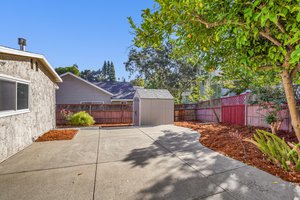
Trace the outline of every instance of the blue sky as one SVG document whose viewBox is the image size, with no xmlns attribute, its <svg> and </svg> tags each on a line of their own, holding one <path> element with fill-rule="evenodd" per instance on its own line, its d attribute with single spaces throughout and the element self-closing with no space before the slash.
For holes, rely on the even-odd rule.
<svg viewBox="0 0 300 200">
<path fill-rule="evenodd" d="M 126 17 L 131 16 L 136 22 L 140 22 L 141 18 L 141 10 L 153 6 L 153 0 L 85 0 L 28 0 L 24 1 L 16 0 L 1 1 L 1 12 L 2 20 L 0 30 L 0 45 L 14 48 L 18 48 L 17 41 L 17 37 L 23 37 L 27 39 L 27 45 L 26 50 L 33 52 L 44 54 L 53 67 L 69 66 L 75 63 L 78 64 L 80 70 L 87 69 L 97 69 L 103 65 L 104 60 L 110 60 L 114 62 L 116 70 L 116 74 L 119 78 L 124 77 L 128 80 L 128 76 L 123 63 L 127 60 L 129 49 L 132 45 L 132 41 L 133 37 L 130 33 L 130 27 Z"/>
</svg>

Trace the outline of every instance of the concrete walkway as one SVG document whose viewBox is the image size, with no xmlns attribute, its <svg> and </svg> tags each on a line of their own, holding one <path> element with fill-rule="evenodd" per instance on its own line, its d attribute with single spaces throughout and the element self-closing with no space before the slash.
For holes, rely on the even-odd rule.
<svg viewBox="0 0 300 200">
<path fill-rule="evenodd" d="M 262 171 L 226 157 L 203 146 L 198 142 L 199 134 L 188 129 L 169 125 L 153 127 L 92 130 L 81 130 L 73 140 L 38 143 L 34 144 L 0 164 L 0 200 L 20 199 L 27 200 L 47 199 L 63 200 L 74 199 L 78 200 L 99 199 L 103 200 L 116 199 L 124 200 L 129 199 L 170 199 L 174 200 L 191 199 L 221 200 L 242 199 L 255 199 L 274 200 L 278 199 L 289 200 L 300 199 L 300 188 Z"/>
</svg>

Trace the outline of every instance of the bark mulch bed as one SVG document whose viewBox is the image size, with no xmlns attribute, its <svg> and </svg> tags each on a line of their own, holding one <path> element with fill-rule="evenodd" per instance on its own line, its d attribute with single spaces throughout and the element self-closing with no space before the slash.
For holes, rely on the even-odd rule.
<svg viewBox="0 0 300 200">
<path fill-rule="evenodd" d="M 36 142 L 52 141 L 59 140 L 72 140 L 75 135 L 77 134 L 78 130 L 74 129 L 63 129 L 59 130 L 52 130 L 44 134 L 37 139 Z"/>
<path fill-rule="evenodd" d="M 244 141 L 241 139 L 251 138 L 255 132 L 256 127 L 251 127 L 234 125 L 230 125 L 222 123 L 218 124 L 214 123 L 209 124 L 196 122 L 176 122 L 175 125 L 190 128 L 197 131 L 201 134 L 199 141 L 205 146 L 211 149 L 219 152 L 227 156 L 253 166 L 276 176 L 284 180 L 296 183 L 300 185 L 300 172 L 287 172 L 278 166 L 271 163 L 259 150 L 256 146 L 251 143 Z M 285 138 L 286 141 L 295 142 L 297 143 L 297 137 L 292 133 L 281 131 L 276 134 L 280 137 Z M 259 128 L 261 129 L 268 130 L 265 128 Z"/>
</svg>

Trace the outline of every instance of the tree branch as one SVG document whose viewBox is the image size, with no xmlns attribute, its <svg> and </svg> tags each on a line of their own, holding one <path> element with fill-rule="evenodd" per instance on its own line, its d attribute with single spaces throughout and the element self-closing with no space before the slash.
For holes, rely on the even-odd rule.
<svg viewBox="0 0 300 200">
<path fill-rule="evenodd" d="M 206 26 L 207 29 L 216 27 L 228 24 L 236 25 L 240 26 L 244 26 L 245 24 L 240 22 L 236 22 L 228 21 L 226 19 L 222 21 L 218 22 L 209 22 L 206 20 L 202 18 L 203 17 L 197 14 L 192 15 L 197 19 L 197 21 Z"/>
<path fill-rule="evenodd" d="M 263 37 L 267 39 L 277 46 L 280 47 L 278 46 L 282 46 L 282 43 L 275 38 L 271 36 L 271 35 L 266 32 L 262 31 L 260 31 L 259 34 Z"/>
<path fill-rule="evenodd" d="M 275 66 L 271 65 L 263 65 L 265 66 L 261 66 L 257 69 L 262 70 L 270 70 L 275 68 Z"/>
<path fill-rule="evenodd" d="M 245 25 L 244 23 L 238 22 L 227 21 L 226 19 L 222 21 L 218 22 L 209 22 L 201 17 L 200 15 L 196 14 L 194 14 L 194 16 L 197 20 L 197 21 L 206 26 L 207 29 L 216 27 L 221 26 L 228 24 L 240 26 L 244 27 Z M 268 32 L 264 31 L 260 31 L 259 34 L 263 37 L 267 39 L 277 46 L 282 46 L 282 43 L 275 38 L 271 36 Z M 283 27 L 279 25 L 282 29 L 283 28 Z M 281 30 L 285 31 L 284 30 L 284 29 Z"/>
<path fill-rule="evenodd" d="M 300 64 L 297 64 L 295 67 L 295 69 L 294 67 L 290 73 L 290 75 L 292 78 L 296 75 L 300 68 Z"/>
</svg>

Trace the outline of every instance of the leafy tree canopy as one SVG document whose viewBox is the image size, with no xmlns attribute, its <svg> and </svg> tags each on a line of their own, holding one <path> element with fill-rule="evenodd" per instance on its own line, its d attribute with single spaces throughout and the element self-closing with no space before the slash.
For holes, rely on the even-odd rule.
<svg viewBox="0 0 300 200">
<path fill-rule="evenodd" d="M 60 75 L 64 74 L 65 73 L 70 72 L 78 76 L 80 75 L 80 72 L 77 65 L 75 63 L 74 65 L 67 67 L 61 67 L 55 68 L 55 71 Z"/>
<path fill-rule="evenodd" d="M 293 88 L 294 81 L 298 79 L 298 73 L 300 66 L 300 0 L 287 0 L 283 1 L 275 0 L 221 0 L 155 0 L 156 4 L 152 10 L 146 8 L 142 14 L 143 19 L 141 25 L 137 26 L 130 17 L 129 20 L 134 31 L 135 36 L 134 41 L 136 46 L 141 47 L 152 47 L 161 48 L 165 42 L 171 43 L 174 47 L 174 55 L 180 56 L 187 55 L 192 56 L 194 63 L 200 58 L 205 64 L 205 69 L 220 68 L 223 73 L 234 67 L 254 73 L 263 70 L 268 78 L 268 72 L 272 73 L 281 78 L 292 120 L 292 125 L 300 142 L 300 116 L 297 110 L 296 105 L 295 94 Z"/>
<path fill-rule="evenodd" d="M 172 47 L 169 43 L 161 49 L 149 48 L 135 49 L 131 49 L 129 55 L 128 61 L 125 63 L 126 69 L 132 75 L 137 73 L 139 77 L 143 77 L 145 81 L 145 88 L 164 89 L 168 89 L 173 95 L 177 99 L 175 100 L 180 103 L 182 91 L 183 92 L 190 89 L 192 85 L 196 84 L 196 77 L 198 76 L 198 72 L 199 66 L 191 63 L 187 61 L 188 59 L 187 57 L 183 57 L 175 59 L 170 56 L 172 51 Z"/>
<path fill-rule="evenodd" d="M 143 78 L 137 78 L 135 79 L 130 81 L 133 86 L 137 86 L 144 87 L 145 86 L 145 82 Z"/>
</svg>

